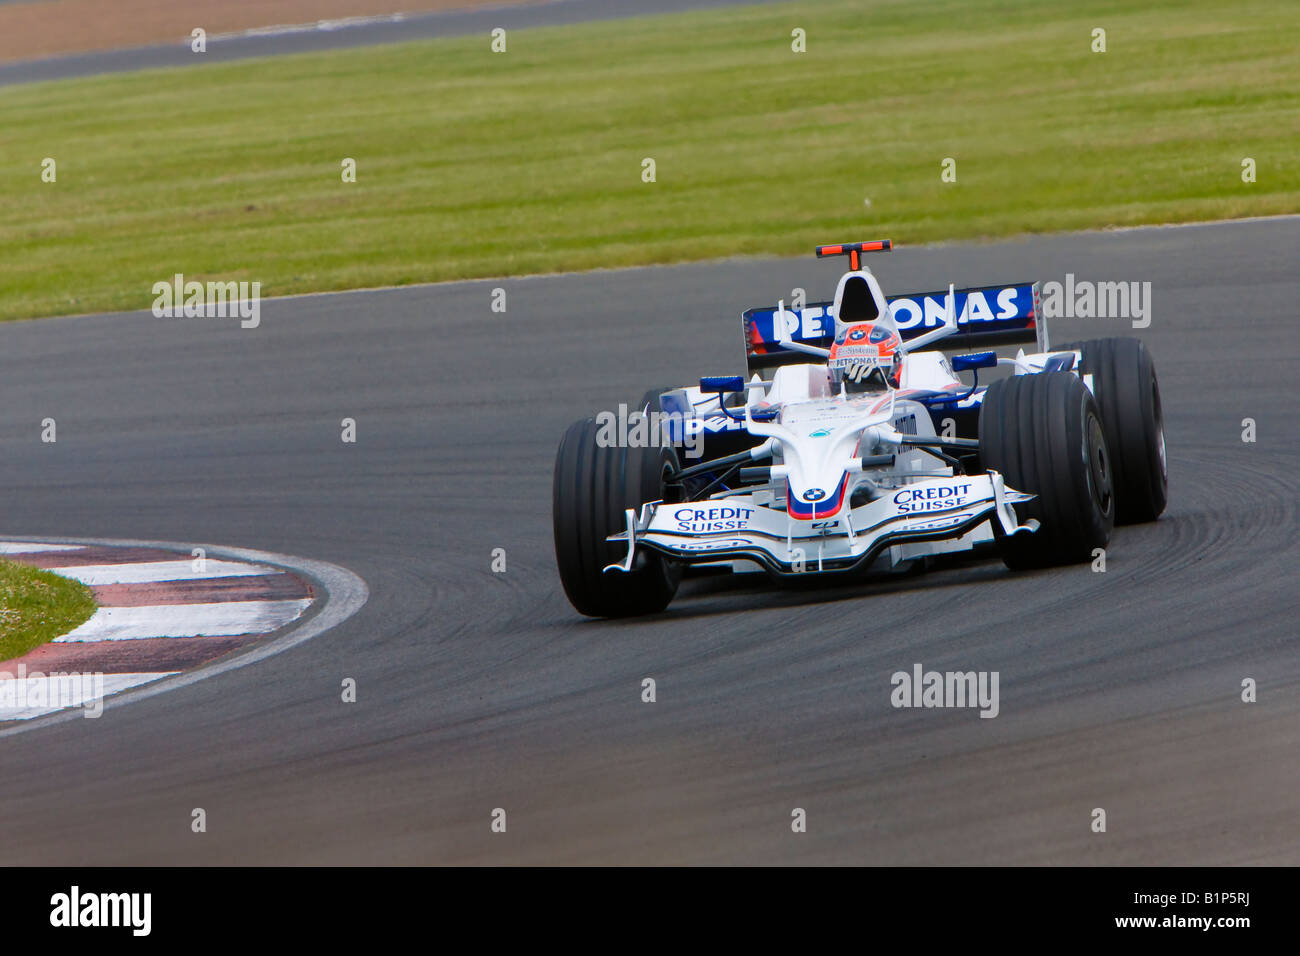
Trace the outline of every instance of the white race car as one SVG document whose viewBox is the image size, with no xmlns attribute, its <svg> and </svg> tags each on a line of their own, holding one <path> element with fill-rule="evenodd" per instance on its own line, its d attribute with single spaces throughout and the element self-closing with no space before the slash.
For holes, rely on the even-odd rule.
<svg viewBox="0 0 1300 956">
<path fill-rule="evenodd" d="M 789 311 L 783 304 L 742 313 L 749 377 L 705 377 L 698 386 L 652 390 L 633 411 L 636 428 L 619 430 L 608 413 L 572 424 L 561 441 L 554 474 L 553 513 L 556 556 L 565 592 L 577 611 L 598 618 L 661 612 L 671 600 L 688 565 L 768 573 L 778 578 L 895 569 L 988 543 L 1013 570 L 1084 561 L 1108 543 L 1114 523 L 1155 520 L 1166 504 L 1165 450 L 1159 389 L 1152 360 L 1140 340 L 1116 337 L 1050 349 L 1036 282 L 886 297 L 873 273 L 859 264 L 862 253 L 889 250 L 890 240 L 817 247 L 817 255 L 849 255 L 852 268 L 841 277 L 833 299 Z M 935 348 L 941 342 L 966 348 L 1034 342 L 1035 351 L 1004 358 L 989 350 L 946 356 Z M 1007 365 L 1012 374 L 981 387 L 977 370 Z"/>
</svg>

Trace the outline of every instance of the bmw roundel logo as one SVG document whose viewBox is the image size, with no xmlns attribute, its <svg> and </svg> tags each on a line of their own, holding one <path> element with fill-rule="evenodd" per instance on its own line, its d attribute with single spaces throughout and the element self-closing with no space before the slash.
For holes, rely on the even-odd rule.
<svg viewBox="0 0 1300 956">
<path fill-rule="evenodd" d="M 817 488 L 812 488 L 805 491 L 802 496 L 805 501 L 814 502 L 820 501 L 826 497 L 826 493 L 823 489 Z"/>
<path fill-rule="evenodd" d="M 861 328 L 857 328 L 850 331 L 849 338 L 856 341 L 863 339 L 867 336 L 867 332 Z"/>
</svg>

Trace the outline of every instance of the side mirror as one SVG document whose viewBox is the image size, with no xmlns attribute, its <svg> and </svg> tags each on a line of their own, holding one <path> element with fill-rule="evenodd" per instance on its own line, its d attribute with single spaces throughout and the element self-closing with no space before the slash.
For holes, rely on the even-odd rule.
<svg viewBox="0 0 1300 956">
<path fill-rule="evenodd" d="M 951 367 L 956 372 L 984 368 L 995 367 L 998 363 L 997 352 L 989 351 L 954 356 L 951 360 Z"/>
<path fill-rule="evenodd" d="M 746 388 L 744 378 L 740 376 L 707 376 L 700 379 L 699 386 L 702 392 L 709 393 L 717 393 L 740 392 Z"/>
</svg>

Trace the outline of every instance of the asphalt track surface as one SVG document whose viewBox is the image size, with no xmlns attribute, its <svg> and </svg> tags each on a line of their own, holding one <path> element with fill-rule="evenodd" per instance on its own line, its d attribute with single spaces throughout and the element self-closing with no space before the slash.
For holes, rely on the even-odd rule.
<svg viewBox="0 0 1300 956">
<path fill-rule="evenodd" d="M 342 626 L 262 662 L 124 707 L 0 741 L 0 862 L 81 864 L 558 862 L 1171 863 L 1300 863 L 1297 589 L 1296 270 L 1300 218 L 900 250 L 870 262 L 891 292 L 1031 278 L 1152 281 L 1153 323 L 1136 334 L 1121 320 L 1059 321 L 1054 337 L 1140 334 L 1156 355 L 1167 415 L 1171 505 L 1160 522 L 1116 532 L 1104 575 L 1084 567 L 1014 575 L 994 560 L 977 560 L 918 576 L 815 591 L 772 590 L 754 579 L 689 581 L 666 614 L 632 623 L 586 622 L 563 599 L 551 552 L 550 487 L 554 447 L 570 420 L 639 396 L 645 387 L 739 369 L 739 309 L 788 296 L 793 286 L 829 293 L 841 262 L 746 260 L 265 301 L 260 329 L 221 319 L 156 319 L 146 312 L 0 325 L 2 533 L 200 541 L 268 550 L 342 564 L 369 584 L 371 600 Z M 999 671 L 1001 714 L 892 708 L 890 675 L 918 662 L 928 669 Z M 207 810 L 208 834 L 190 833 L 192 808 Z M 494 287 L 507 289 L 507 314 L 488 309 Z M 490 833 L 490 813 L 507 809 L 508 833 Z M 793 807 L 808 811 L 808 833 L 791 833 Z M 342 678 L 357 679 L 357 703 L 340 702 Z M 342 418 L 356 418 L 357 443 L 340 442 Z M 657 680 L 657 703 L 640 702 L 642 678 Z M 1258 681 L 1258 703 L 1238 699 L 1245 677 Z M 1107 833 L 1089 831 L 1094 807 L 1107 809 Z M 38 440 L 45 417 L 57 419 L 57 443 Z M 1258 442 L 1242 443 L 1242 418 L 1257 420 Z M 507 573 L 491 572 L 492 549 L 506 548 Z"/>
<path fill-rule="evenodd" d="M 551 0 L 543 3 L 453 11 L 407 14 L 401 21 L 360 23 L 326 29 L 209 38 L 205 54 L 192 53 L 189 38 L 178 37 L 175 43 L 120 50 L 100 51 L 0 64 L 0 86 L 165 67 L 192 66 L 264 56 L 311 52 L 481 33 L 485 35 L 497 27 L 509 30 L 564 25 L 595 20 L 618 19 L 743 4 L 751 5 L 769 0 L 640 0 Z"/>
</svg>

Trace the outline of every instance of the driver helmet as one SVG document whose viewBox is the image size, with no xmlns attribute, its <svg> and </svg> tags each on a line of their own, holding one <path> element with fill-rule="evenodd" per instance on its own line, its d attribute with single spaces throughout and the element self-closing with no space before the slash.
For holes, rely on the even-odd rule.
<svg viewBox="0 0 1300 956">
<path fill-rule="evenodd" d="M 842 384 L 847 392 L 853 393 L 882 391 L 900 386 L 903 353 L 900 338 L 897 332 L 881 324 L 873 323 L 859 323 L 841 327 L 837 332 L 828 359 L 828 368 L 832 385 L 838 388 Z"/>
</svg>

